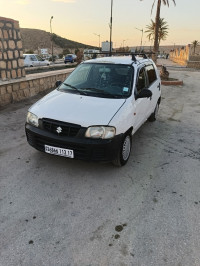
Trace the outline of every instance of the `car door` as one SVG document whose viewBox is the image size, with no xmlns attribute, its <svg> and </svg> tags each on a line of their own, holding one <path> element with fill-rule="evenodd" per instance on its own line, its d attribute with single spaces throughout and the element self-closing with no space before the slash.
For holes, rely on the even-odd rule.
<svg viewBox="0 0 200 266">
<path fill-rule="evenodd" d="M 145 68 L 144 66 L 140 68 L 139 67 L 137 74 L 136 83 L 134 91 L 135 96 L 134 107 L 134 124 L 133 126 L 136 131 L 144 122 L 145 122 L 148 117 L 148 115 L 147 114 L 150 107 L 150 98 L 136 98 L 143 89 L 147 89 L 148 85 L 148 82 Z"/>
<path fill-rule="evenodd" d="M 35 55 L 29 55 L 30 62 L 30 66 L 38 66 L 38 61 Z"/>
<path fill-rule="evenodd" d="M 156 70 L 153 64 L 153 63 L 145 66 L 145 68 L 147 75 L 148 89 L 151 90 L 152 94 L 151 100 L 150 103 L 150 107 L 148 111 L 148 116 L 152 115 L 151 114 L 154 110 L 156 106 L 158 100 L 160 96 L 160 80 L 156 72 Z"/>
</svg>

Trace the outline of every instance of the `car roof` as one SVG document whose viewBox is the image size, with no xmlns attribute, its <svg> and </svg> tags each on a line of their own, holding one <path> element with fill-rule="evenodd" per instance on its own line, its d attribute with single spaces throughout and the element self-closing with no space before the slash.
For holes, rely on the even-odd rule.
<svg viewBox="0 0 200 266">
<path fill-rule="evenodd" d="M 84 62 L 87 63 L 102 63 L 119 64 L 132 65 L 133 63 L 138 64 L 150 62 L 152 62 L 152 60 L 147 58 L 148 59 L 145 59 L 141 57 L 137 56 L 135 57 L 136 61 L 135 62 L 132 58 L 132 56 L 112 56 L 110 57 L 104 57 L 88 60 Z"/>
<path fill-rule="evenodd" d="M 25 55 L 39 55 L 37 54 L 22 54 Z"/>
</svg>

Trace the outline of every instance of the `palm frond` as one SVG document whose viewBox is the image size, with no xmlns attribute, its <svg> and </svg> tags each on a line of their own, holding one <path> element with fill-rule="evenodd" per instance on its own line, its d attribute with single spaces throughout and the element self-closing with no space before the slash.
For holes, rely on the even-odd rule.
<svg viewBox="0 0 200 266">
<path fill-rule="evenodd" d="M 156 0 L 154 0 L 153 5 L 152 3 L 151 14 L 152 16 L 152 13 L 155 3 Z"/>
</svg>

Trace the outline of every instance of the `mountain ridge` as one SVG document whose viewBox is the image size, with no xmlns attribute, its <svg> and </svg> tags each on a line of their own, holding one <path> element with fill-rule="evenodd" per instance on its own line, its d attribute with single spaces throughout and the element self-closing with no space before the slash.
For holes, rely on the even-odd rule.
<svg viewBox="0 0 200 266">
<path fill-rule="evenodd" d="M 20 29 L 21 33 L 23 48 L 24 52 L 32 50 L 33 51 L 39 53 L 39 50 L 46 47 L 51 55 L 51 38 L 52 36 L 54 51 L 55 54 L 62 54 L 64 49 L 68 49 L 72 51 L 76 50 L 74 49 L 96 48 L 96 47 L 89 45 L 73 41 L 62 37 L 54 33 L 51 35 L 51 33 L 43 30 L 26 28 L 22 28 Z"/>
</svg>

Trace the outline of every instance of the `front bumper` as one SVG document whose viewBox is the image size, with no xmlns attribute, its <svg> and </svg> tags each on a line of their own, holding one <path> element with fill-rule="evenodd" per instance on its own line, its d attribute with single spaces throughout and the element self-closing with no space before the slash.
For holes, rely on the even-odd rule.
<svg viewBox="0 0 200 266">
<path fill-rule="evenodd" d="M 73 150 L 74 152 L 74 159 L 83 160 L 108 162 L 114 160 L 118 154 L 121 145 L 123 134 L 118 135 L 111 139 L 91 139 L 79 136 L 80 137 L 69 137 L 56 135 L 52 133 L 39 128 L 34 127 L 26 123 L 25 128 L 28 143 L 35 148 L 40 151 L 45 152 L 45 145 L 47 145 L 61 148 Z"/>
</svg>

